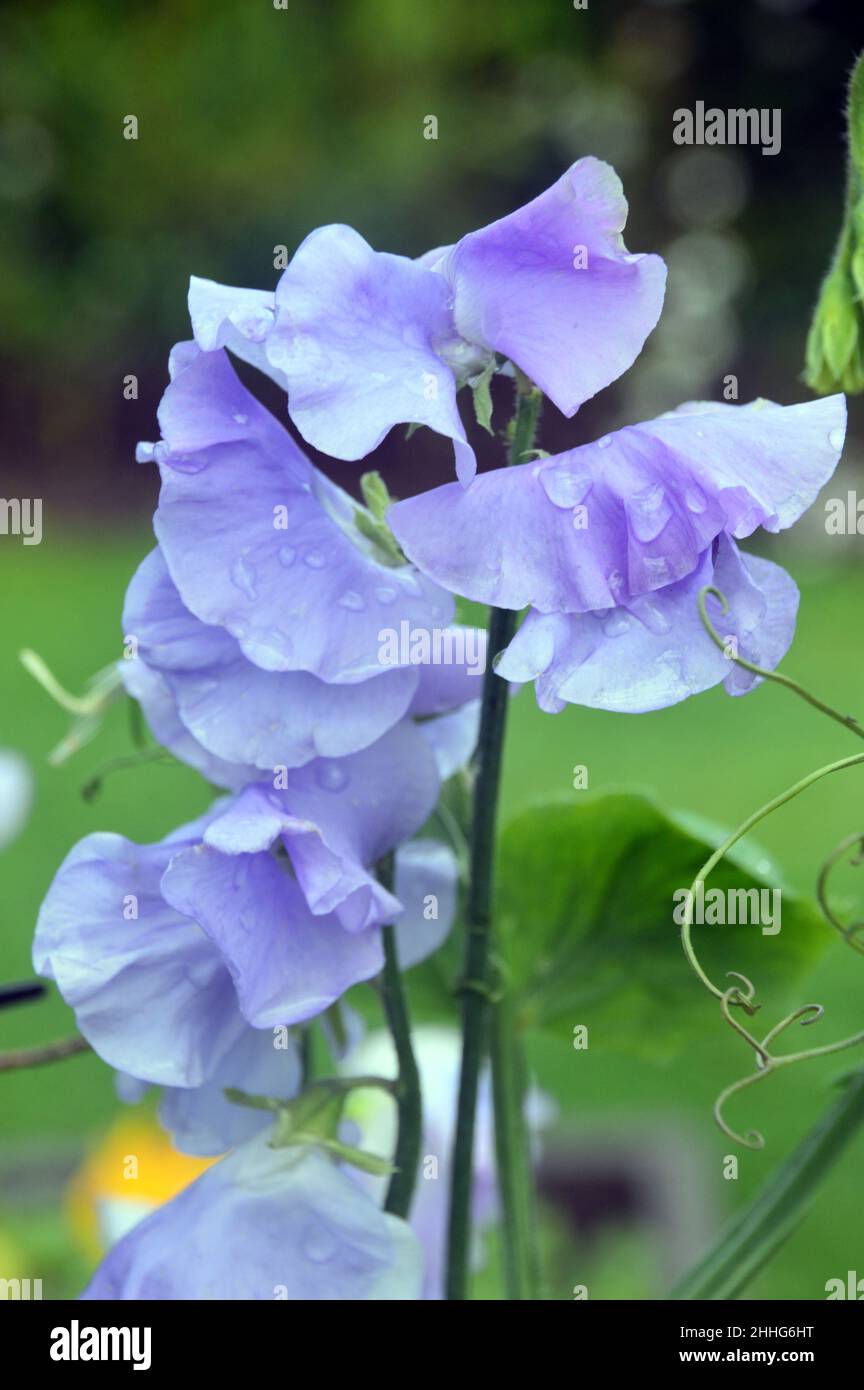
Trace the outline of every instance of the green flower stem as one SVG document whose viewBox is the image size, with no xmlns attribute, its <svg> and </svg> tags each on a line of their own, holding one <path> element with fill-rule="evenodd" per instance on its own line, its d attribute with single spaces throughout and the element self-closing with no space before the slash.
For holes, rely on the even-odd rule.
<svg viewBox="0 0 864 1390">
<path fill-rule="evenodd" d="M 516 1030 L 511 1001 L 506 995 L 494 1002 L 491 1013 L 490 1047 L 495 1125 L 496 1167 L 502 1210 L 505 1285 L 508 1299 L 515 1301 L 531 1300 L 538 1296 L 539 1260 L 536 1242 L 536 1224 L 529 1140 L 524 1117 L 526 1093 L 526 1069 L 521 1037 Z"/>
<path fill-rule="evenodd" d="M 757 1195 L 729 1225 L 714 1248 L 678 1283 L 669 1296 L 673 1300 L 725 1300 L 737 1298 L 800 1223 L 813 1201 L 820 1185 L 864 1121 L 864 1074 L 862 1070 L 847 1082 L 840 1098 Z"/>
<path fill-rule="evenodd" d="M 398 1073 L 395 1091 L 398 1115 L 397 1141 L 393 1158 L 394 1168 L 384 1204 L 385 1211 L 402 1218 L 407 1218 L 411 1207 L 417 1176 L 422 1138 L 422 1098 L 420 1078 L 412 1041 L 411 1025 L 403 979 L 400 969 L 394 928 L 386 925 L 382 931 L 384 966 L 381 978 L 381 994 L 384 1010 L 396 1053 Z M 379 870 L 379 878 L 386 887 L 392 888 L 393 870 L 393 856 L 389 855 Z"/>
<path fill-rule="evenodd" d="M 517 615 L 514 611 L 492 608 L 489 620 L 486 668 L 482 694 L 469 859 L 470 866 L 465 935 L 464 973 L 461 985 L 462 1056 L 451 1170 L 446 1295 L 449 1300 L 465 1300 L 467 1293 L 471 1229 L 471 1205 L 476 1105 L 492 989 L 490 970 L 494 852 L 497 807 L 508 698 L 508 685 L 494 673 L 495 660 L 515 633 Z M 522 377 L 517 377 L 517 405 L 508 448 L 508 464 L 518 463 L 533 446 L 542 395 Z"/>
</svg>

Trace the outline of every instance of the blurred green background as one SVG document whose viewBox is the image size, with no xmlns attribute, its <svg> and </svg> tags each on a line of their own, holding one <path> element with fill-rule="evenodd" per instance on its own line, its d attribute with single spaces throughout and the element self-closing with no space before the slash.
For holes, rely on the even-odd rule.
<svg viewBox="0 0 864 1390">
<path fill-rule="evenodd" d="M 131 460 L 136 438 L 153 438 L 168 346 L 188 333 L 184 302 L 188 273 L 268 287 L 276 280 L 272 253 L 325 221 L 349 221 L 379 248 L 416 254 L 518 206 L 586 152 L 615 162 L 630 200 L 629 249 L 662 251 L 671 265 L 667 312 L 635 370 L 567 423 L 549 406 L 540 443 L 553 451 L 696 397 L 719 398 L 728 372 L 738 376 L 741 398 L 806 399 L 800 375 L 808 316 L 839 220 L 843 175 L 842 110 L 845 76 L 862 40 L 861 23 L 844 4 L 595 3 L 578 12 L 565 0 L 436 0 L 293 0 L 284 11 L 263 0 L 176 0 L 134 9 L 98 3 L 7 5 L 0 21 L 0 370 L 3 495 L 43 498 L 44 540 L 38 547 L 0 536 L 0 745 L 23 750 L 37 775 L 34 809 L 23 835 L 0 858 L 0 981 L 27 978 L 35 911 L 62 856 L 93 828 L 154 840 L 207 804 L 207 790 L 190 771 L 167 762 L 115 774 L 92 805 L 79 792 L 98 763 L 131 750 L 125 711 L 113 709 L 98 740 L 58 770 L 45 763 L 67 720 L 19 667 L 17 650 L 33 646 L 72 691 L 119 654 L 122 591 L 150 543 L 155 478 Z M 740 1049 L 706 1002 L 705 1030 L 676 1058 L 578 1053 L 542 1038 L 531 1045 L 538 1080 L 561 1107 L 550 1167 L 568 1174 L 567 1220 L 550 1261 L 550 1297 L 568 1298 L 573 1284 L 588 1283 L 591 1298 L 662 1298 L 665 1289 L 826 1108 L 843 1059 L 781 1074 L 735 1113 L 767 1135 L 763 1154 L 740 1153 L 740 1180 L 723 1181 L 721 1159 L 731 1148 L 710 1121 L 714 1095 L 743 1070 Z M 550 718 L 524 690 L 513 705 L 504 778 L 504 815 L 545 796 L 573 797 L 572 767 L 587 764 L 591 790 L 646 785 L 666 803 L 731 825 L 810 769 L 854 750 L 844 733 L 782 690 L 762 688 L 743 701 L 715 691 L 674 709 L 635 718 L 574 709 Z M 18 1274 L 44 1278 L 46 1297 L 76 1293 L 88 1259 L 71 1235 L 62 1197 L 70 1174 L 118 1109 L 109 1070 L 90 1057 L 0 1077 L 0 1246 Z M 792 535 L 759 546 L 791 569 L 803 593 L 798 635 L 784 668 L 844 710 L 864 711 L 860 645 L 862 586 L 858 537 L 827 536 L 821 501 Z M 759 1299 L 819 1299 L 827 1279 L 864 1268 L 860 1140 L 834 1171 L 809 1219 L 750 1290 Z M 841 838 L 864 827 L 856 772 L 825 782 L 769 820 L 760 836 L 794 886 L 811 891 L 820 862 Z M 672 145 L 672 111 L 698 101 L 782 110 L 783 150 L 773 159 L 748 148 L 686 150 Z M 853 956 L 833 941 L 799 996 L 826 1004 L 823 1041 L 862 1027 L 864 974 Z M 422 430 L 406 452 L 389 439 L 375 461 L 399 495 L 445 480 L 451 467 L 447 444 Z M 74 1020 L 54 997 L 0 1013 L 0 1051 L 63 1035 Z M 825 497 L 860 486 L 863 411 L 854 401 L 842 473 Z M 125 115 L 139 117 L 138 141 L 121 138 Z M 325 464 L 347 486 L 357 476 L 351 465 Z M 126 374 L 139 377 L 139 399 L 123 400 Z M 496 445 L 477 440 L 484 466 L 497 462 Z M 438 115 L 438 140 L 423 140 L 426 115 Z"/>
</svg>

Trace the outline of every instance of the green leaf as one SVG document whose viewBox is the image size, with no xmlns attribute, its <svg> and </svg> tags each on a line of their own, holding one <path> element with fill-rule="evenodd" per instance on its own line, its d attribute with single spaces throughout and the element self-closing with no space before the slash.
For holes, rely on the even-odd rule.
<svg viewBox="0 0 864 1390">
<path fill-rule="evenodd" d="M 496 362 L 493 356 L 481 373 L 469 380 L 472 389 L 475 414 L 478 424 L 490 434 L 494 434 L 492 426 L 492 416 L 493 406 L 490 386 L 491 380 L 496 368 Z"/>
<path fill-rule="evenodd" d="M 577 803 L 547 803 L 522 813 L 504 829 L 498 854 L 497 941 L 505 976 L 517 997 L 517 1011 L 523 1025 L 550 1028 L 569 1039 L 576 1024 L 589 1026 L 589 1046 L 666 1054 L 709 1026 L 720 1010 L 685 962 L 673 913 L 675 889 L 686 889 L 724 834 L 690 818 L 672 815 L 643 794 L 624 792 L 582 797 Z M 693 944 L 709 976 L 722 983 L 728 971 L 740 971 L 753 979 L 761 1002 L 780 1005 L 795 975 L 807 967 L 831 937 L 815 905 L 784 887 L 769 859 L 749 841 L 737 846 L 710 876 L 707 888 L 781 888 L 780 933 L 766 936 L 759 925 L 693 925 Z"/>
</svg>

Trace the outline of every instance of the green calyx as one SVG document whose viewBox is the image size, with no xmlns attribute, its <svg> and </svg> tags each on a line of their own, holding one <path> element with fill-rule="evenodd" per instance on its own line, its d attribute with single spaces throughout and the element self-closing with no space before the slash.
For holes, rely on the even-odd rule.
<svg viewBox="0 0 864 1390">
<path fill-rule="evenodd" d="M 375 1176 L 386 1176 L 394 1171 L 392 1164 L 385 1158 L 345 1143 L 337 1137 L 347 1099 L 353 1090 L 373 1086 L 393 1093 L 393 1082 L 377 1077 L 327 1078 L 312 1084 L 296 1097 L 286 1100 L 248 1093 L 236 1088 L 226 1088 L 224 1094 L 231 1103 L 271 1112 L 275 1118 L 269 1144 L 273 1148 L 282 1148 L 314 1146 L 324 1150 L 334 1158 Z"/>
<path fill-rule="evenodd" d="M 376 558 L 382 563 L 394 568 L 406 565 L 406 559 L 385 519 L 387 512 L 393 501 L 385 482 L 378 471 L 371 471 L 361 476 L 360 485 L 365 507 L 355 507 L 354 521 L 358 531 L 375 546 Z"/>
</svg>

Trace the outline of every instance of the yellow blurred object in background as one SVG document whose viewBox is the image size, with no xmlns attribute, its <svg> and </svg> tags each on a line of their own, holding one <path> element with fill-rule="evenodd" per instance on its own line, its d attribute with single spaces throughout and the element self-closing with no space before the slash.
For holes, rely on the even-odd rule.
<svg viewBox="0 0 864 1390">
<path fill-rule="evenodd" d="M 99 1258 L 123 1235 L 152 1211 L 178 1193 L 211 1165 L 216 1159 L 192 1157 L 177 1152 L 156 1122 L 140 1117 L 124 1117 L 113 1125 L 89 1155 L 69 1185 L 67 1205 L 74 1235 L 87 1256 Z"/>
</svg>

